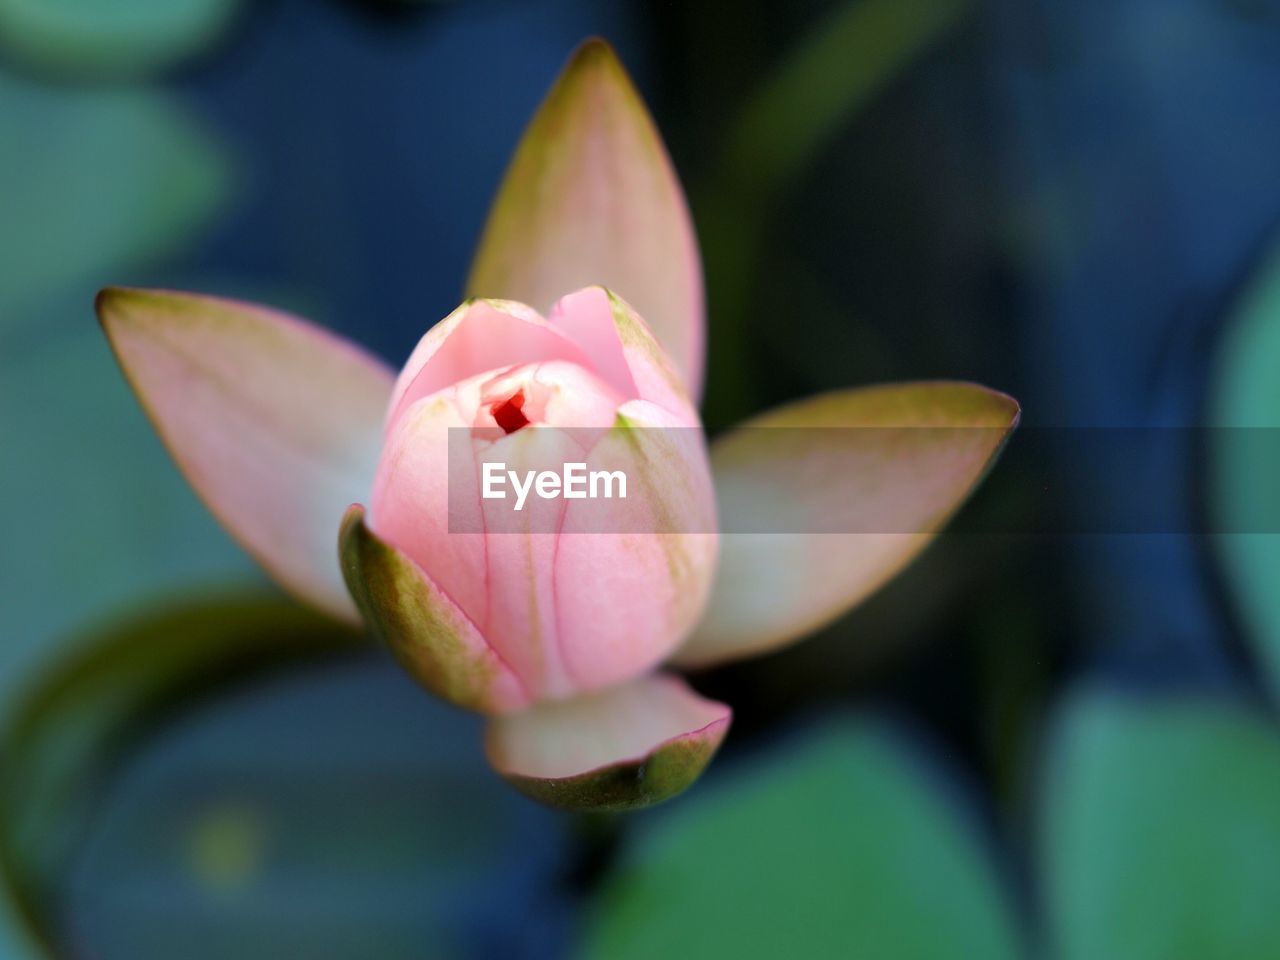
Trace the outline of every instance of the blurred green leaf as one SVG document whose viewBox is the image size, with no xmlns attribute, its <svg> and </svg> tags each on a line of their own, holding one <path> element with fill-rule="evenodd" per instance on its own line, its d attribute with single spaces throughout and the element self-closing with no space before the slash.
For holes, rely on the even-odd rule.
<svg viewBox="0 0 1280 960">
<path fill-rule="evenodd" d="M 201 51 L 222 36 L 241 7 L 241 0 L 0 0 L 0 46 L 7 54 L 43 69 L 50 69 L 78 76 L 137 76 L 166 68 Z"/>
<path fill-rule="evenodd" d="M 1215 529 L 1245 531 L 1218 536 L 1215 540 L 1231 594 L 1239 606 L 1244 625 L 1266 670 L 1273 694 L 1280 697 L 1280 534 L 1246 531 L 1276 528 L 1263 521 L 1275 518 L 1280 502 L 1280 349 L 1280 250 L 1278 246 L 1266 261 L 1231 321 L 1217 360 L 1210 398 L 1209 425 L 1238 429 L 1211 430 L 1209 503 Z"/>
<path fill-rule="evenodd" d="M 28 925 L 26 918 L 19 911 L 18 906 L 6 893 L 6 881 L 0 871 L 0 956 L 8 960 L 48 960 L 51 956 L 46 945 Z"/>
<path fill-rule="evenodd" d="M 0 724 L 0 936 L 31 934 L 46 952 L 3 952 L 5 960 L 41 956 L 269 960 L 281 957 L 446 960 L 473 952 L 504 957 L 527 938 L 554 947 L 564 922 L 552 873 L 563 866 L 563 822 L 519 796 L 488 770 L 480 747 L 481 719 L 429 698 L 364 637 L 276 595 L 236 592 L 181 603 L 78 638 L 57 664 L 41 674 Z M 23 925 L 4 930 L 5 909 L 17 906 Z"/>
<path fill-rule="evenodd" d="M 780 749 L 757 767 L 744 770 L 674 806 L 634 840 L 608 882 L 589 929 L 583 956 L 619 960 L 635 957 L 754 958 L 855 956 L 901 960 L 993 960 L 1018 956 L 1017 935 L 996 878 L 979 845 L 949 807 L 946 794 L 874 727 L 844 721 L 795 748 Z"/>
<path fill-rule="evenodd" d="M 0 73 L 0 324 L 0 343 L 15 329 L 48 317 L 36 308 L 51 294 L 66 296 L 77 290 L 89 299 L 97 286 L 122 279 L 108 273 L 171 254 L 226 204 L 235 182 L 229 155 L 173 100 L 160 94 L 131 90 L 83 90 L 37 86 Z"/>
<path fill-rule="evenodd" d="M 1044 795 L 1043 864 L 1049 932 L 1061 960 L 1169 960 L 1260 960 L 1280 956 L 1280 911 L 1276 910 L 1280 881 L 1280 742 L 1271 726 L 1242 710 L 1224 704 L 1168 701 L 1139 702 L 1093 693 L 1072 702 L 1057 727 Z"/>
<path fill-rule="evenodd" d="M 92 805 L 97 801 L 103 778 L 148 720 L 193 692 L 206 691 L 223 682 L 285 662 L 364 647 L 360 636 L 296 605 L 267 595 L 239 595 L 166 610 L 72 644 L 69 653 L 34 684 L 11 713 L 6 710 L 0 730 L 0 888 L 9 907 L 16 904 L 31 931 L 42 940 L 53 943 L 53 892 L 81 836 Z"/>
<path fill-rule="evenodd" d="M 854 115 L 952 27 L 971 5 L 971 0 L 850 0 L 817 26 L 785 58 L 747 104 L 730 135 L 726 163 L 729 176 L 740 179 L 745 190 L 766 190 L 772 197 L 793 182 L 850 117 Z"/>
</svg>

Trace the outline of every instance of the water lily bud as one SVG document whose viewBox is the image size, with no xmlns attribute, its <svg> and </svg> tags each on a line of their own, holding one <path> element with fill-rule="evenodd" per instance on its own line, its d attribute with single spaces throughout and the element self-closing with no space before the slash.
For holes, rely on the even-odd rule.
<svg viewBox="0 0 1280 960">
<path fill-rule="evenodd" d="M 572 810 L 630 810 L 666 800 L 690 785 L 713 756 L 732 722 L 730 706 L 704 698 L 659 664 L 695 667 L 757 655 L 809 636 L 869 595 L 922 551 L 988 470 L 1020 416 L 1014 399 L 971 383 L 923 382 L 840 389 L 768 410 L 718 439 L 709 459 L 694 406 L 703 379 L 705 324 L 698 246 L 679 181 L 642 100 L 606 42 L 590 39 L 574 54 L 527 130 L 489 217 L 466 287 L 544 307 L 565 290 L 600 282 L 636 300 L 660 338 L 624 303 L 598 286 L 561 299 L 546 317 L 512 300 L 472 300 L 427 332 L 400 374 L 356 345 L 299 318 L 257 305 L 174 291 L 107 288 L 95 303 L 112 348 L 176 463 L 228 531 L 293 595 L 340 620 L 375 631 L 421 684 L 458 706 L 490 713 L 485 751 L 493 767 L 516 788 L 546 804 Z M 626 477 L 625 497 L 575 498 L 583 472 Z M 517 501 L 488 495 L 486 484 L 517 486 Z"/>
<path fill-rule="evenodd" d="M 638 316 L 602 288 L 589 288 L 560 300 L 547 321 L 525 306 L 501 301 L 470 301 L 428 333 L 396 380 L 367 520 L 371 533 L 403 556 L 451 614 L 449 630 L 432 623 L 389 630 L 391 643 L 424 683 L 463 705 L 499 712 L 612 686 L 646 672 L 672 654 L 697 623 L 708 595 L 718 548 L 711 477 L 700 423 L 668 360 Z"/>
</svg>

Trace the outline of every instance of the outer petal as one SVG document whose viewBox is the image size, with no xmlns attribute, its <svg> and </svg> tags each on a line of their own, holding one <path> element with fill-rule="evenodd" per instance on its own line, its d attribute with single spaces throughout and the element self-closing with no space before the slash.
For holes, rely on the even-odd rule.
<svg viewBox="0 0 1280 960">
<path fill-rule="evenodd" d="M 653 674 L 597 694 L 566 701 L 542 704 L 525 712 L 503 716 L 491 722 L 485 746 L 494 768 L 522 792 L 548 805 L 575 810 L 624 810 L 647 806 L 668 799 L 690 786 L 713 756 L 728 729 L 732 714 L 729 706 L 697 696 L 679 678 Z"/>
<path fill-rule="evenodd" d="M 675 655 L 677 664 L 696 666 L 752 655 L 789 643 L 833 620 L 884 583 L 919 553 L 980 480 L 1018 420 L 1018 403 L 1004 395 L 972 384 L 940 382 L 880 386 L 826 394 L 768 412 L 714 443 L 712 453 L 721 520 L 721 559 L 707 615 L 689 643 Z M 753 529 L 781 531 L 761 533 L 732 532 Z"/>
<path fill-rule="evenodd" d="M 285 588 L 329 613 L 354 622 L 358 617 L 343 584 L 332 543 L 344 508 L 367 493 L 373 477 L 393 375 L 382 363 L 348 342 L 296 318 L 260 307 L 209 297 L 171 292 L 110 288 L 99 294 L 96 310 L 126 377 L 181 470 L 221 523 Z"/>
<path fill-rule="evenodd" d="M 640 98 L 609 46 L 595 39 L 584 44 L 572 58 L 528 128 L 502 184 L 472 266 L 467 290 L 474 295 L 518 299 L 545 311 L 564 293 L 592 284 L 606 285 L 628 299 L 646 317 L 679 369 L 692 396 L 700 394 L 705 332 L 701 270 L 696 241 L 684 197 L 660 138 Z"/>
<path fill-rule="evenodd" d="M 343 518 L 339 540 L 343 574 L 360 611 L 412 676 L 434 693 L 462 708 L 491 712 L 518 709 L 530 702 L 518 679 L 481 636 L 473 623 L 411 559 L 373 534 L 364 523 L 364 508 L 353 504 Z"/>
<path fill-rule="evenodd" d="M 703 435 L 654 405 L 632 400 L 619 411 L 616 424 L 586 456 L 586 471 L 622 471 L 629 480 L 627 499 L 566 500 L 555 553 L 554 580 L 559 647 L 580 690 L 605 687 L 651 670 L 686 641 L 705 610 L 714 574 L 718 542 L 713 485 Z"/>
</svg>

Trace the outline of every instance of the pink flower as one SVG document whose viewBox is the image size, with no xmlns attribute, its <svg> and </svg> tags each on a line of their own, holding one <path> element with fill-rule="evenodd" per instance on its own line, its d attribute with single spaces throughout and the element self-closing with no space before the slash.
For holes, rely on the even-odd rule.
<svg viewBox="0 0 1280 960">
<path fill-rule="evenodd" d="M 700 666 L 766 651 L 799 639 L 848 610 L 912 559 L 978 482 L 1018 419 L 1018 405 L 1005 395 L 966 383 L 918 383 L 853 389 L 818 396 L 768 412 L 706 448 L 695 406 L 703 376 L 704 322 L 698 250 L 682 193 L 651 120 L 608 46 L 592 40 L 573 58 L 526 133 L 490 217 L 468 284 L 473 299 L 428 331 L 397 377 L 376 358 L 304 321 L 256 306 L 189 294 L 112 288 L 99 295 L 98 312 L 123 369 L 182 470 L 218 518 L 284 587 L 335 617 L 369 626 L 424 686 L 455 704 L 491 715 L 486 751 L 495 767 L 519 788 L 545 802 L 578 809 L 626 809 L 666 799 L 696 780 L 729 728 L 730 708 L 700 696 L 661 665 Z M 540 498 L 514 514 L 477 492 L 488 462 L 530 469 L 569 461 L 622 468 L 635 485 L 625 500 L 592 504 Z M 784 533 L 738 533 L 745 517 Z"/>
</svg>

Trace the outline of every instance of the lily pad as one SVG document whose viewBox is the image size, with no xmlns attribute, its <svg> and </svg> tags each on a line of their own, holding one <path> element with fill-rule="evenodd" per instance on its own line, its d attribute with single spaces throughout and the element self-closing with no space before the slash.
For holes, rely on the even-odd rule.
<svg viewBox="0 0 1280 960">
<path fill-rule="evenodd" d="M 798 744 L 785 744 L 764 760 L 677 804 L 635 838 L 606 883 L 579 956 L 586 958 L 751 958 L 859 956 L 882 958 L 1001 960 L 1018 956 L 1017 936 L 995 876 L 976 841 L 939 791 L 878 727 L 846 720 Z"/>
<path fill-rule="evenodd" d="M 1156 960 L 1189 956 L 1201 960 L 1251 960 L 1280 956 L 1280 911 L 1276 911 L 1276 892 L 1280 890 L 1280 738 L 1272 725 L 1239 707 L 1213 702 L 1177 701 L 1138 702 L 1097 694 L 1081 696 L 1066 710 L 1057 729 L 1045 793 L 1042 848 L 1049 931 L 1061 960 Z"/>
<path fill-rule="evenodd" d="M 1229 531 L 1215 538 L 1215 544 L 1247 633 L 1267 674 L 1273 695 L 1280 696 L 1280 533 L 1274 524 L 1280 511 L 1280 385 L 1280 255 L 1279 245 L 1263 266 L 1231 322 L 1218 356 L 1210 401 L 1210 464 L 1209 504 L 1216 530 Z"/>
</svg>

